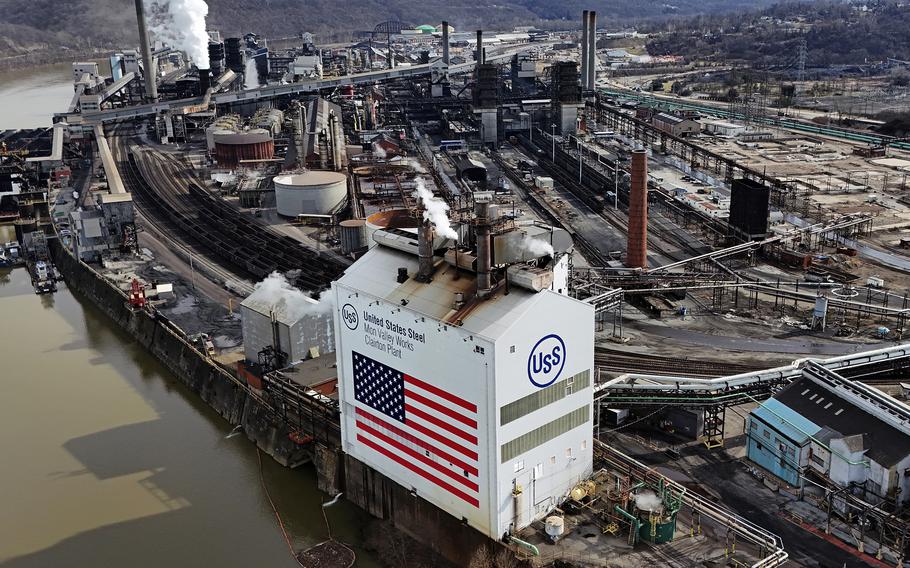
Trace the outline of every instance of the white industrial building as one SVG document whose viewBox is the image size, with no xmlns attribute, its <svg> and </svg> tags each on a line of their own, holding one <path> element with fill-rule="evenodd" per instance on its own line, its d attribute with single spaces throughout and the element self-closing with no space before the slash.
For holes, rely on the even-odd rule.
<svg viewBox="0 0 910 568">
<path fill-rule="evenodd" d="M 706 133 L 722 136 L 733 137 L 738 136 L 746 131 L 744 126 L 720 120 L 704 120 L 702 123 L 703 131 Z"/>
<path fill-rule="evenodd" d="M 521 529 L 560 506 L 574 486 L 592 474 L 594 311 L 592 305 L 566 296 L 568 258 L 559 232 L 527 231 L 517 240 L 513 231 L 497 229 L 493 208 L 486 209 L 484 194 L 477 194 L 476 251 L 436 248 L 441 241 L 425 221 L 418 233 L 397 229 L 377 230 L 375 245 L 333 284 L 343 451 L 493 539 Z M 540 241 L 524 255 L 536 259 L 527 264 L 509 243 L 525 242 L 526 237 Z"/>
<path fill-rule="evenodd" d="M 284 354 L 284 364 L 333 353 L 335 348 L 333 317 L 330 309 L 288 285 L 281 276 L 274 275 L 258 286 L 241 304 L 241 326 L 245 358 L 251 362 L 257 362 L 259 353 L 270 346 Z"/>
</svg>

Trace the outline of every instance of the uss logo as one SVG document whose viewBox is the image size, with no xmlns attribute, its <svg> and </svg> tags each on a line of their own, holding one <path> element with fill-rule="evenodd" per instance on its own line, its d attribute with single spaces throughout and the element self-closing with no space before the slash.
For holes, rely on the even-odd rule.
<svg viewBox="0 0 910 568">
<path fill-rule="evenodd" d="M 566 357 L 566 347 L 562 338 L 555 334 L 549 334 L 540 339 L 535 345 L 530 354 L 527 366 L 528 378 L 533 385 L 541 388 L 549 386 L 557 380 L 561 374 L 565 365 Z"/>
</svg>

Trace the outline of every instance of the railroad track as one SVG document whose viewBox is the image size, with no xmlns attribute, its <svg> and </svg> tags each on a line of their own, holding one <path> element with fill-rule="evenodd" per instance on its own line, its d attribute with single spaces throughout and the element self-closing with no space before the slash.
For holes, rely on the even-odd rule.
<svg viewBox="0 0 910 568">
<path fill-rule="evenodd" d="M 216 259 L 210 258 L 210 254 L 195 236 L 184 232 L 179 225 L 146 189 L 139 179 L 134 167 L 127 158 L 127 150 L 115 135 L 111 147 L 125 186 L 133 197 L 138 217 L 147 231 L 154 233 L 155 237 L 185 261 L 190 262 L 211 279 L 237 294 L 244 296 L 252 292 L 254 286 L 242 275 L 230 270 Z"/>
<path fill-rule="evenodd" d="M 754 365 L 721 361 L 700 360 L 682 357 L 672 357 L 624 351 L 614 349 L 598 347 L 595 351 L 594 362 L 600 371 L 612 374 L 633 373 L 641 373 L 673 376 L 683 374 L 687 376 L 703 378 L 711 378 L 755 371 L 765 369 L 769 365 Z"/>
<path fill-rule="evenodd" d="M 143 196 L 143 205 L 169 221 L 170 225 L 183 236 L 204 247 L 210 258 L 255 281 L 261 280 L 274 271 L 294 274 L 295 284 L 302 289 L 313 290 L 323 289 L 345 269 L 346 265 L 332 257 L 312 251 L 291 237 L 278 234 L 267 227 L 246 217 L 237 209 L 204 188 L 186 163 L 162 153 L 145 149 L 137 149 L 127 157 L 137 192 Z"/>
</svg>

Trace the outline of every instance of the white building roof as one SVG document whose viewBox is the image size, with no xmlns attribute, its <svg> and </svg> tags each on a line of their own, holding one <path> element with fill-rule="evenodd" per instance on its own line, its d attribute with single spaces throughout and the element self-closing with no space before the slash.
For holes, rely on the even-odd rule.
<svg viewBox="0 0 910 568">
<path fill-rule="evenodd" d="M 258 287 L 250 295 L 241 302 L 241 306 L 268 317 L 273 314 L 280 323 L 292 326 L 305 317 L 309 312 L 305 306 L 292 305 L 296 302 L 308 302 L 313 307 L 320 305 L 317 301 L 305 296 L 301 293 L 287 293 L 270 291 L 263 287 Z"/>
<path fill-rule="evenodd" d="M 475 274 L 465 271 L 460 271 L 438 258 L 436 271 L 430 283 L 418 283 L 413 277 L 418 267 L 418 256 L 377 245 L 349 268 L 339 280 L 341 285 L 407 308 L 422 315 L 454 325 L 461 321 L 460 329 L 493 341 L 504 333 L 536 304 L 543 294 L 556 294 L 550 290 L 534 293 L 516 286 L 510 287 L 509 294 L 505 295 L 502 289 L 484 302 L 470 302 L 475 290 Z M 458 293 L 462 293 L 467 301 L 464 308 L 456 310 L 452 307 Z M 397 281 L 398 267 L 407 268 L 409 279 L 400 285 Z"/>
</svg>

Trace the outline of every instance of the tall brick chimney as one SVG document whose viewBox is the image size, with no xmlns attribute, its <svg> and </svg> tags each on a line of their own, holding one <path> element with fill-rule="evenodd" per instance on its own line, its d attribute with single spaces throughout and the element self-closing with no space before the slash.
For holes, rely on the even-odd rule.
<svg viewBox="0 0 910 568">
<path fill-rule="evenodd" d="M 647 268 L 647 225 L 648 209 L 647 186 L 647 152 L 643 149 L 636 149 L 632 154 L 628 224 L 628 238 L 627 243 L 626 266 L 630 268 Z"/>
</svg>

